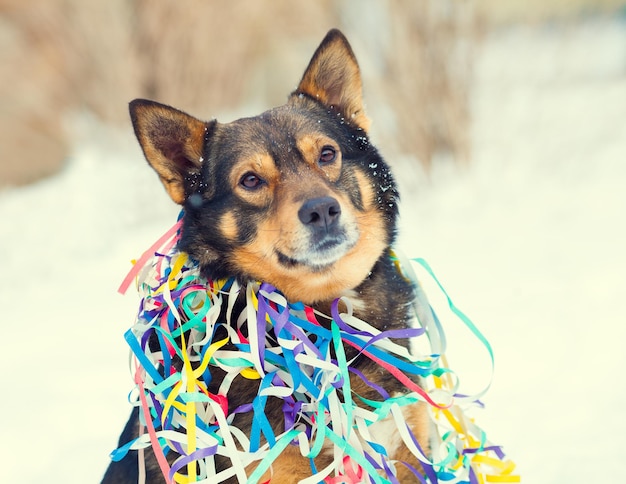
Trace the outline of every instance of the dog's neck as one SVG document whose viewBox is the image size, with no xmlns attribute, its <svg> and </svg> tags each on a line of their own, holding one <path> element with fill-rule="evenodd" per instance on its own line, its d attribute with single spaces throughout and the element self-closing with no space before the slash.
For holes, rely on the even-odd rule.
<svg viewBox="0 0 626 484">
<path fill-rule="evenodd" d="M 413 285 L 399 273 L 388 250 L 378 260 L 364 281 L 357 287 L 343 292 L 337 297 L 344 297 L 349 300 L 355 316 L 367 322 L 381 331 L 404 328 L 408 323 L 410 305 L 414 297 Z M 330 309 L 336 298 L 311 305 L 313 308 L 324 314 L 331 314 Z"/>
</svg>

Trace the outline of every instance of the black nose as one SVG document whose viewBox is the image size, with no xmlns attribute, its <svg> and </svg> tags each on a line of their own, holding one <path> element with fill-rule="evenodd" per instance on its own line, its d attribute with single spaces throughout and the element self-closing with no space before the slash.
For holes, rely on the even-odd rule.
<svg viewBox="0 0 626 484">
<path fill-rule="evenodd" d="M 329 229 L 338 220 L 341 213 L 341 209 L 337 200 L 331 197 L 321 197 L 308 200 L 299 208 L 298 216 L 302 223 L 313 228 Z"/>
</svg>

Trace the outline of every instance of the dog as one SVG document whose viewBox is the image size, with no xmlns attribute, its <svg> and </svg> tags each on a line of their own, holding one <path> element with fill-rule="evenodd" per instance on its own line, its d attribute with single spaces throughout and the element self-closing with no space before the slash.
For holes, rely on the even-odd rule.
<svg viewBox="0 0 626 484">
<path fill-rule="evenodd" d="M 407 328 L 410 324 L 414 285 L 399 273 L 394 264 L 390 249 L 396 235 L 399 194 L 389 167 L 367 137 L 370 123 L 364 111 L 360 70 L 351 46 L 339 30 L 331 30 L 317 48 L 298 86 L 283 105 L 254 116 L 223 124 L 213 120 L 206 123 L 174 108 L 148 100 L 134 100 L 129 104 L 133 128 L 147 161 L 156 172 L 172 200 L 184 208 L 179 249 L 198 262 L 203 274 L 212 279 L 235 277 L 239 282 L 264 281 L 276 287 L 288 301 L 300 301 L 327 315 L 332 302 L 343 295 L 352 300 L 355 315 L 381 331 Z M 260 481 L 275 484 L 295 483 L 312 475 L 309 459 L 302 456 L 297 446 L 288 446 Z M 377 364 L 347 348 L 346 358 L 356 358 L 353 366 L 392 396 L 409 393 L 405 386 Z M 429 450 L 429 421 L 425 404 L 419 403 L 403 409 L 404 417 L 422 449 Z M 137 451 L 131 451 L 123 460 L 110 464 L 102 482 L 106 484 L 138 482 Z M 407 463 L 420 470 L 419 461 L 397 435 L 389 435 L 384 422 L 376 422 L 391 460 Z M 277 432 L 284 432 L 281 401 L 267 400 L 267 417 Z M 146 449 L 146 483 L 166 482 L 150 450 Z M 234 407 L 253 400 L 257 390 L 243 384 L 229 395 Z M 138 436 L 138 411 L 133 412 L 120 438 L 120 446 Z M 356 378 L 351 385 L 351 391 L 370 400 L 380 400 L 380 394 Z M 396 477 L 401 483 L 420 482 L 407 467 L 397 464 Z M 252 426 L 250 413 L 236 416 L 237 426 L 245 431 Z M 316 460 L 318 467 L 327 465 L 333 454 L 322 452 Z M 225 458 L 217 466 L 228 466 Z M 219 377 L 211 385 L 219 387 Z"/>
</svg>

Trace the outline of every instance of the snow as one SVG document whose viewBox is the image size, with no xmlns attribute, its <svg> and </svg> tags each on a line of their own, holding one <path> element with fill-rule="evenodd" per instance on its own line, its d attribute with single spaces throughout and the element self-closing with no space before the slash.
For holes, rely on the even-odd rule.
<svg viewBox="0 0 626 484">
<path fill-rule="evenodd" d="M 484 400 L 487 408 L 475 415 L 492 441 L 502 444 L 526 483 L 560 483 L 615 482 L 625 455 L 620 443 L 626 430 L 626 386 L 620 378 L 626 367 L 626 321 L 620 309 L 626 282 L 626 162 L 626 25 L 623 20 L 595 19 L 567 27 L 518 28 L 489 35 L 478 57 L 474 90 L 474 160 L 463 168 L 443 161 L 428 178 L 402 168 L 403 203 L 400 246 L 407 255 L 426 258 L 457 305 L 478 325 L 493 346 L 496 360 L 494 381 Z M 132 322 L 137 301 L 133 294 L 123 297 L 115 292 L 130 263 L 175 221 L 177 210 L 143 160 L 130 131 L 119 132 L 84 121 L 89 130 L 78 132 L 74 158 L 64 173 L 35 185 L 0 192 L 0 253 L 5 254 L 0 289 L 3 332 L 0 363 L 5 370 L 2 404 L 4 420 L 0 451 L 4 458 L 2 482 L 98 482 L 129 411 L 125 400 L 131 384 L 127 366 L 128 354 L 122 335 Z M 468 391 L 478 391 L 489 381 L 489 362 L 485 351 L 456 320 L 447 319 L 451 363 Z"/>
<path fill-rule="evenodd" d="M 477 70 L 475 93 L 474 161 L 465 171 L 443 166 L 433 174 L 432 182 L 409 201 L 411 219 L 402 243 L 405 252 L 426 256 L 455 301 L 476 322 L 492 344 L 496 357 L 496 373 L 492 388 L 484 400 L 488 408 L 477 416 L 491 439 L 503 445 L 527 483 L 615 482 L 625 454 L 618 442 L 626 430 L 626 388 L 619 375 L 626 367 L 626 353 L 622 348 L 626 335 L 626 320 L 620 310 L 626 279 L 626 189 L 626 27 L 624 23 L 595 21 L 567 31 L 552 29 L 530 31 L 525 29 L 495 35 L 487 40 Z M 454 368 L 461 372 L 481 350 L 466 351 L 467 334 L 461 332 L 453 353 L 462 356 Z M 481 371 L 475 364 L 471 372 Z"/>
</svg>

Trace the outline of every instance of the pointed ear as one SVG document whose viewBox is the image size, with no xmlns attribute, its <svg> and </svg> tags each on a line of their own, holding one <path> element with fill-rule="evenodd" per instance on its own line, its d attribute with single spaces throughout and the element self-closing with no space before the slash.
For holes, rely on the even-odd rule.
<svg viewBox="0 0 626 484">
<path fill-rule="evenodd" d="M 296 94 L 304 93 L 328 106 L 333 106 L 342 112 L 348 120 L 365 130 L 369 128 L 370 121 L 365 114 L 362 97 L 362 84 L 360 70 L 354 54 L 346 38 L 339 30 L 334 29 L 329 31 L 313 56 L 296 91 Z"/>
<path fill-rule="evenodd" d="M 183 203 L 186 197 L 185 188 L 185 179 L 199 173 L 205 139 L 206 123 L 171 107 L 147 100 L 137 99 L 129 104 L 130 114 L 135 133 L 148 162 L 155 170 L 173 201 L 179 204 Z"/>
</svg>

